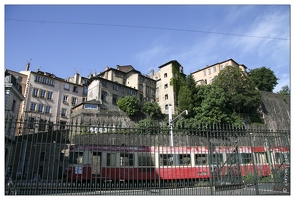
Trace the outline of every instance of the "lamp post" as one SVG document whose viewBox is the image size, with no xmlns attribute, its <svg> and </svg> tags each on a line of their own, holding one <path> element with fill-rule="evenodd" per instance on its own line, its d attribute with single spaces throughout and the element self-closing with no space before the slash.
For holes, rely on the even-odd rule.
<svg viewBox="0 0 295 200">
<path fill-rule="evenodd" d="M 177 118 L 185 113 L 187 116 L 188 112 L 189 111 L 185 110 L 173 119 L 172 118 L 172 106 L 171 104 L 167 105 L 169 106 L 169 118 L 170 134 L 170 138 L 171 136 L 170 141 L 170 146 L 173 146 L 173 123 Z"/>
</svg>

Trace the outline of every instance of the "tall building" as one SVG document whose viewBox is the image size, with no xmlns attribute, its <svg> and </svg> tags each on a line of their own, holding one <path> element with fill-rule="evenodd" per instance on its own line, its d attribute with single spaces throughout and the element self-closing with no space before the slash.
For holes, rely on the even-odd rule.
<svg viewBox="0 0 295 200">
<path fill-rule="evenodd" d="M 17 117 L 19 113 L 19 108 L 21 103 L 24 99 L 22 92 L 21 81 L 21 77 L 17 76 L 18 75 L 15 76 L 7 71 L 6 69 L 5 72 L 5 170 L 7 170 L 8 166 L 8 159 L 12 156 L 10 156 L 15 140 L 15 134 L 17 127 L 15 122 L 17 121 Z"/>
<path fill-rule="evenodd" d="M 232 59 L 229 59 L 209 66 L 207 65 L 206 67 L 191 73 L 195 80 L 197 85 L 211 84 L 213 79 L 218 75 L 221 70 L 228 66 L 238 67 L 244 72 L 246 72 L 247 67 L 246 66 L 242 64 L 238 64 L 237 62 Z"/>
<path fill-rule="evenodd" d="M 19 118 L 21 122 L 17 135 L 34 133 L 38 131 L 45 131 L 53 127 L 62 129 L 66 128 L 66 124 L 70 121 L 70 116 L 71 108 L 83 101 L 83 95 L 86 99 L 87 87 L 82 86 L 84 78 L 81 79 L 77 73 L 74 75 L 75 80 L 67 80 L 56 76 L 52 73 L 38 70 L 35 72 L 29 70 L 30 64 L 28 63 L 25 71 L 15 72 L 12 73 L 17 74 L 22 77 L 22 79 L 26 81 L 24 88 L 23 95 L 25 99 L 20 107 L 20 113 Z M 61 126 L 53 126 L 53 124 L 58 124 Z M 78 83 L 72 83 L 76 81 Z"/>
<path fill-rule="evenodd" d="M 155 95 L 156 85 L 156 81 L 152 78 L 146 75 L 140 74 L 142 73 L 134 69 L 131 65 L 127 65 L 123 66 L 117 65 L 117 68 L 111 68 L 107 67 L 104 72 L 99 73 L 97 76 L 106 79 L 115 83 L 135 89 L 138 91 L 138 97 L 142 105 L 146 102 L 154 102 L 156 97 Z M 130 94 L 126 93 L 125 96 L 130 95 Z"/>
<path fill-rule="evenodd" d="M 159 69 L 154 75 L 152 71 L 151 74 L 151 78 L 152 78 L 157 81 L 156 82 L 156 101 L 159 105 L 163 114 L 168 114 L 169 110 L 168 111 L 169 105 L 169 103 L 172 107 L 172 114 L 174 114 L 178 113 L 177 106 L 177 92 L 176 90 L 171 83 L 172 78 L 177 78 L 177 76 L 181 76 L 185 77 L 185 75 L 183 72 L 183 67 L 176 60 L 172 60 L 160 66 L 159 65 Z"/>
</svg>

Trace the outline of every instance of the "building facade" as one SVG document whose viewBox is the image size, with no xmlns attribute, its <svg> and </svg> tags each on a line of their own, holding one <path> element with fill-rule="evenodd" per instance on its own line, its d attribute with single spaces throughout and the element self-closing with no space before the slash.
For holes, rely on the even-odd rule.
<svg viewBox="0 0 295 200">
<path fill-rule="evenodd" d="M 21 78 L 21 77 L 13 75 L 6 70 L 5 73 L 5 171 L 7 171 L 9 166 L 8 166 L 10 156 L 12 152 L 12 148 L 14 147 L 15 139 L 15 133 L 17 128 L 16 123 L 19 112 L 19 108 L 24 99 L 24 96 L 22 95 Z"/>
<path fill-rule="evenodd" d="M 247 67 L 246 66 L 242 64 L 238 64 L 237 62 L 232 59 L 229 59 L 209 66 L 208 65 L 204 68 L 191 73 L 197 85 L 211 84 L 213 79 L 219 74 L 221 70 L 228 66 L 238 67 L 244 72 L 246 72 Z"/>
<path fill-rule="evenodd" d="M 85 101 L 87 91 L 83 85 L 70 82 L 65 79 L 57 77 L 52 73 L 44 72 L 38 70 L 35 72 L 29 70 L 29 66 L 27 66 L 27 71 L 20 71 L 18 74 L 26 81 L 23 95 L 25 99 L 23 103 L 20 107 L 20 112 L 19 116 L 20 124 L 18 135 L 34 133 L 38 131 L 44 131 L 53 127 L 52 124 L 60 124 L 59 128 L 64 129 L 66 124 L 70 121 L 70 113 L 72 107 L 82 102 L 85 95 Z"/>
<path fill-rule="evenodd" d="M 172 79 L 179 75 L 185 77 L 185 75 L 183 72 L 183 68 L 176 60 L 172 60 L 160 66 L 159 65 L 159 69 L 154 75 L 151 71 L 151 77 L 158 82 L 156 82 L 156 101 L 159 105 L 163 114 L 168 114 L 169 112 L 168 107 L 169 109 L 169 103 L 172 107 L 172 114 L 176 114 L 177 112 L 177 94 L 175 89 L 171 83 Z"/>
</svg>

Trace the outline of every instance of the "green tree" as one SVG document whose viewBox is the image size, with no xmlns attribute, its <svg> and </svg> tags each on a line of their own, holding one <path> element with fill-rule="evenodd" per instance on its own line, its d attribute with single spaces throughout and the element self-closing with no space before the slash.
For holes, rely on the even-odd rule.
<svg viewBox="0 0 295 200">
<path fill-rule="evenodd" d="M 148 115 L 149 117 L 154 119 L 155 118 L 160 117 L 162 114 L 161 109 L 158 103 L 156 102 L 146 102 L 143 107 L 143 110 L 144 114 Z"/>
<path fill-rule="evenodd" d="M 124 97 L 119 99 L 117 103 L 118 107 L 129 116 L 133 116 L 140 112 L 140 100 L 135 96 L 126 96 Z"/>
<path fill-rule="evenodd" d="M 282 88 L 278 93 L 278 94 L 285 95 L 290 95 L 290 90 L 288 86 L 289 85 L 286 85 L 282 87 Z"/>
<path fill-rule="evenodd" d="M 260 99 L 260 95 L 259 91 L 255 87 L 254 82 L 241 69 L 237 67 L 228 66 L 223 70 L 221 71 L 217 77 L 213 80 L 212 85 L 213 86 L 220 88 L 223 90 L 224 97 L 227 101 L 226 107 L 236 116 L 242 114 L 250 116 L 257 113 L 257 110 L 261 103 Z"/>
<path fill-rule="evenodd" d="M 276 82 L 279 80 L 271 69 L 267 68 L 264 66 L 265 67 L 258 68 L 251 70 L 250 69 L 249 76 L 250 78 L 254 83 L 257 88 L 262 91 L 272 92 L 274 88 L 278 83 Z"/>
</svg>

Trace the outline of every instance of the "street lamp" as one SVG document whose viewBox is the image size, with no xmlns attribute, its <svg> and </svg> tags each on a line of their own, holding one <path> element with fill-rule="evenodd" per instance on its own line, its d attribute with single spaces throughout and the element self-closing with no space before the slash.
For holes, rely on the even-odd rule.
<svg viewBox="0 0 295 200">
<path fill-rule="evenodd" d="M 170 104 L 168 105 L 169 109 L 169 118 L 170 134 L 170 138 L 171 136 L 170 142 L 170 146 L 173 146 L 173 123 L 177 118 L 185 113 L 187 115 L 188 115 L 188 111 L 186 110 L 185 110 L 182 112 L 177 116 L 173 119 L 172 118 L 172 105 Z"/>
</svg>

